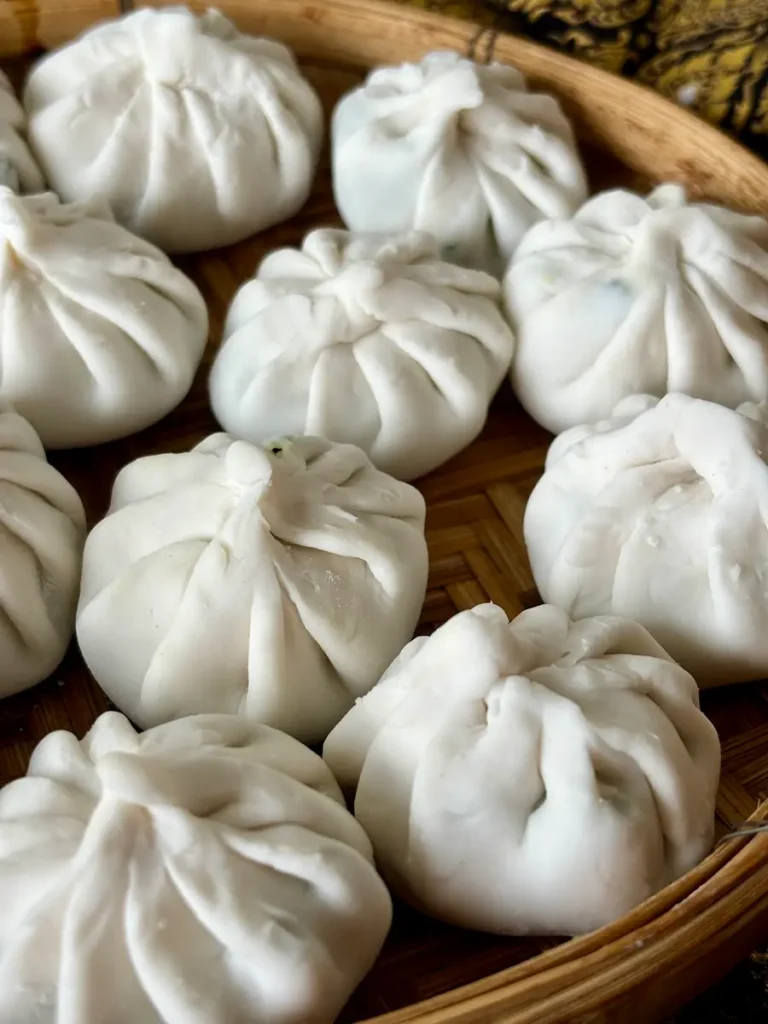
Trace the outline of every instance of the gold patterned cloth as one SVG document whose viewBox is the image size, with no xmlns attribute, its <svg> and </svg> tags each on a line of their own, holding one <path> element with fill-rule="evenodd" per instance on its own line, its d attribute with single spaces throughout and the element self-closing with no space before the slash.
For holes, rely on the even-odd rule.
<svg viewBox="0 0 768 1024">
<path fill-rule="evenodd" d="M 634 78 L 702 115 L 768 159 L 768 0 L 404 0 L 421 7 L 480 21 L 554 46 L 611 71 Z"/>
</svg>

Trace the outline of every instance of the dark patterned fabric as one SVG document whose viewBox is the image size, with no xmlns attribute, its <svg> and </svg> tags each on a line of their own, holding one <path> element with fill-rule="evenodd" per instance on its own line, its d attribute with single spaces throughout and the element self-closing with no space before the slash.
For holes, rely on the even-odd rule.
<svg viewBox="0 0 768 1024">
<path fill-rule="evenodd" d="M 738 138 L 768 159 L 768 0 L 404 0 L 417 6 L 495 24 L 497 28 L 525 35 L 614 72 L 634 78 L 675 101 L 685 105 Z"/>
</svg>

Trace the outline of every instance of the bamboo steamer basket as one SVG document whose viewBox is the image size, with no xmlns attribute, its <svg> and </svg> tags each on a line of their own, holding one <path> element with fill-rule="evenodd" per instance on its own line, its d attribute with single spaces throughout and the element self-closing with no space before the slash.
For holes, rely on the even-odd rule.
<svg viewBox="0 0 768 1024">
<path fill-rule="evenodd" d="M 488 1024 L 652 1024 L 709 986 L 768 935 L 768 834 L 725 840 L 701 865 L 612 925 L 573 941 L 507 939 L 456 930 L 398 906 L 391 936 L 375 968 L 355 994 L 340 1019 L 344 1022 Z M 275 36 L 293 47 L 329 109 L 374 64 L 416 59 L 431 49 L 453 49 L 483 61 L 493 59 L 516 64 L 534 83 L 558 94 L 575 123 L 594 191 L 616 184 L 644 189 L 665 179 L 685 182 L 692 194 L 768 216 L 768 167 L 728 138 L 650 92 L 521 40 L 465 22 L 369 0 L 222 0 L 220 7 L 245 31 Z M 519 410 L 506 384 L 493 406 L 485 432 L 469 449 L 418 483 L 427 501 L 431 576 L 420 629 L 429 631 L 458 611 L 492 599 L 511 615 L 538 602 L 521 535 L 525 501 L 541 472 L 549 437 Z M 187 448 L 217 428 L 206 399 L 207 368 L 218 340 L 224 312 L 238 284 L 252 273 L 260 257 L 278 245 L 297 245 L 310 227 L 337 223 L 326 153 L 311 200 L 298 217 L 239 246 L 179 261 L 203 289 L 211 313 L 212 335 L 207 358 L 186 401 L 159 425 L 136 436 L 95 449 L 56 454 L 52 460 L 80 490 L 92 523 L 104 514 L 116 470 L 138 455 Z M 755 684 L 703 694 L 703 706 L 718 728 L 723 745 L 723 770 L 717 806 L 719 836 L 748 820 L 768 819 L 768 686 Z M 49 731 L 63 727 L 82 735 L 109 703 L 87 672 L 74 647 L 50 681 L 0 704 L 0 784 L 24 773 L 31 749 Z M 0 0 L 0 59 L 17 82 L 33 55 L 66 42 L 91 24 L 130 9 L 129 0 Z"/>
</svg>

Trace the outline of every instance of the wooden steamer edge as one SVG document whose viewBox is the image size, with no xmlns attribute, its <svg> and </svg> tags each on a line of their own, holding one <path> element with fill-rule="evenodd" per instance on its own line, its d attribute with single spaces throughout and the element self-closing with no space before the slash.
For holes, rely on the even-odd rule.
<svg viewBox="0 0 768 1024">
<path fill-rule="evenodd" d="M 608 927 L 565 943 L 524 962 L 438 996 L 367 1020 L 379 1024 L 489 1024 L 651 1024 L 709 986 L 751 951 L 768 934 L 768 834 L 723 843 L 695 869 Z M 708 198 L 748 212 L 768 215 L 768 165 L 712 127 L 646 89 L 536 45 L 475 24 L 375 0 L 223 0 L 217 5 L 245 31 L 273 36 L 290 45 L 300 58 L 356 70 L 387 62 L 417 59 L 430 50 L 448 49 L 514 64 L 534 83 L 552 90 L 561 98 L 582 139 L 608 152 L 646 179 L 682 181 L 693 196 Z M 130 0 L 39 0 L 0 0 L 0 59 L 18 58 L 63 44 L 92 24 L 134 8 Z M 768 820 L 768 799 L 751 815 L 754 820 Z M 188 5 L 201 11 L 209 4 L 193 2 Z"/>
</svg>

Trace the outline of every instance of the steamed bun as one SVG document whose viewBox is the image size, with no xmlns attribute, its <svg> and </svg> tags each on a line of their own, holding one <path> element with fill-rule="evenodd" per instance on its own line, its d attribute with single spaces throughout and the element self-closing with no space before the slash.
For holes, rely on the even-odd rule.
<svg viewBox="0 0 768 1024">
<path fill-rule="evenodd" d="M 55 468 L 48 464 L 39 438 L 29 423 L 0 400 L 0 698 L 15 693 L 44 680 L 61 661 L 72 637 L 79 589 L 82 551 L 86 532 L 85 513 L 77 492 Z"/>
<path fill-rule="evenodd" d="M 554 96 L 528 92 L 524 77 L 514 68 L 498 64 L 480 65 L 451 52 L 428 53 L 421 62 L 372 70 L 363 84 L 341 99 L 332 118 L 333 185 L 336 203 L 347 227 L 355 231 L 397 232 L 413 229 L 428 231 L 438 239 L 445 259 L 499 273 L 529 226 L 544 218 L 569 216 L 587 196 L 586 181 L 569 123 Z"/>
<path fill-rule="evenodd" d="M 199 16 L 182 6 L 155 10 L 148 7 L 92 28 L 74 42 L 43 58 L 31 71 L 24 94 L 30 140 L 52 187 L 67 201 L 97 197 L 108 201 L 118 221 L 169 252 L 197 251 L 231 244 L 293 215 L 308 198 L 322 140 L 322 111 L 318 97 L 300 72 L 290 51 L 280 43 L 240 33 L 219 11 L 209 10 Z"/>
<path fill-rule="evenodd" d="M 0 395 L 9 400 L 34 425 L 47 449 L 97 444 L 133 433 L 159 420 L 182 400 L 189 388 L 206 344 L 208 325 L 206 306 L 197 288 L 160 251 L 116 224 L 106 208 L 96 203 L 63 204 L 51 193 L 27 197 L 16 196 L 10 188 L 0 186 Z"/>
<path fill-rule="evenodd" d="M 526 611 L 511 622 L 500 608 L 487 604 L 457 615 L 431 636 L 411 642 L 380 681 L 334 729 L 326 741 L 323 755 L 342 786 L 356 789 L 354 813 L 370 837 L 380 870 L 395 892 L 431 914 L 457 925 L 506 934 L 580 934 L 616 919 L 700 861 L 711 848 L 720 761 L 717 733 L 699 709 L 697 684 L 635 623 L 606 616 L 573 623 L 565 613 L 549 605 Z"/>
<path fill-rule="evenodd" d="M 49 733 L 33 751 L 27 775 L 0 792 L 0 1020 L 20 1024 L 44 1021 L 78 1024 L 232 1024 L 249 1021 L 277 1024 L 330 1024 L 373 962 L 390 926 L 391 901 L 373 866 L 370 843 L 345 807 L 331 775 L 319 757 L 281 733 L 228 716 L 198 716 L 137 734 L 122 714 L 104 713 L 80 743 L 70 732 Z"/>
<path fill-rule="evenodd" d="M 139 458 L 117 476 L 108 515 L 92 530 L 86 544 L 77 627 L 78 642 L 89 669 L 116 705 L 142 727 L 190 714 L 211 711 L 234 713 L 278 727 L 307 742 L 321 741 L 362 692 L 366 692 L 412 635 L 424 597 L 427 573 L 423 499 L 415 489 L 375 470 L 361 449 L 316 438 L 301 438 L 260 447 L 216 433 L 188 452 Z"/>
<path fill-rule="evenodd" d="M 41 192 L 45 186 L 43 176 L 30 151 L 25 138 L 27 119 L 22 107 L 16 97 L 10 82 L 4 73 L 0 70 L 0 184 L 22 193 Z"/>
<path fill-rule="evenodd" d="M 361 446 L 379 469 L 409 481 L 435 468 L 471 442 L 483 428 L 490 401 L 509 367 L 515 340 L 500 311 L 500 285 L 489 275 L 440 262 L 433 239 L 418 233 L 391 236 L 357 235 L 338 230 L 315 230 L 307 236 L 301 250 L 285 249 L 272 253 L 236 295 L 224 328 L 224 343 L 215 360 L 210 377 L 211 402 L 216 417 L 226 430 L 257 443 L 280 434 L 316 435 Z"/>
<path fill-rule="evenodd" d="M 768 670 L 768 405 L 746 404 L 736 411 L 682 394 L 670 394 L 661 400 L 651 396 L 635 396 L 618 404 L 611 419 L 568 431 L 556 439 L 548 455 L 545 473 L 534 490 L 526 510 L 524 532 L 533 574 L 541 596 L 576 617 L 604 614 L 627 616 L 641 622 L 664 648 L 704 686 L 764 678 Z"/>
<path fill-rule="evenodd" d="M 536 225 L 522 242 L 513 259 L 504 282 L 507 307 L 518 338 L 511 379 L 522 405 L 538 422 L 555 433 L 609 416 L 618 401 L 639 392 L 662 396 L 668 392 L 681 392 L 734 407 L 744 400 L 768 400 L 768 221 L 704 203 L 688 203 L 682 187 L 664 184 L 645 198 L 621 189 L 592 197 L 573 217 Z"/>
</svg>

